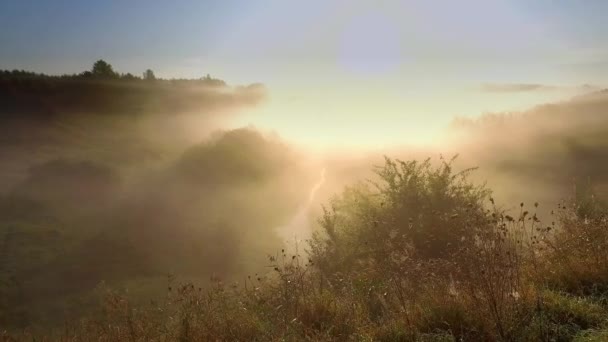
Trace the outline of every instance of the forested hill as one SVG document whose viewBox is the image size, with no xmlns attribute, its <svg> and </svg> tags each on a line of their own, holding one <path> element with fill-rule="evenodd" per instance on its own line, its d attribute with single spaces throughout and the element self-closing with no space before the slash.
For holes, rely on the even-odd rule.
<svg viewBox="0 0 608 342">
<path fill-rule="evenodd" d="M 223 81 L 208 75 L 198 79 L 158 79 L 152 70 L 146 70 L 140 78 L 131 74 L 119 74 L 107 62 L 100 60 L 95 63 L 90 70 L 70 75 L 53 76 L 25 71 L 0 71 L 0 170 L 0 193 L 6 192 L 14 183 L 22 180 L 29 167 L 60 158 L 93 160 L 118 167 L 127 167 L 144 161 L 155 162 L 174 156 L 192 144 L 198 143 L 213 131 L 223 128 L 238 112 L 253 107 L 265 98 L 265 88 L 259 84 L 244 86 L 229 86 Z"/>
<path fill-rule="evenodd" d="M 253 105 L 264 98 L 264 87 L 258 84 L 233 87 L 229 86 L 222 80 L 207 75 L 197 79 L 158 79 L 152 70 L 146 70 L 140 78 L 129 73 L 123 74 L 118 73 L 106 61 L 98 60 L 91 69 L 77 74 L 54 76 L 19 70 L 0 70 L 0 114 L 3 119 L 16 116 L 47 117 L 63 113 L 116 114 L 136 114 L 156 112 L 166 112 L 171 113 L 230 106 Z"/>
</svg>

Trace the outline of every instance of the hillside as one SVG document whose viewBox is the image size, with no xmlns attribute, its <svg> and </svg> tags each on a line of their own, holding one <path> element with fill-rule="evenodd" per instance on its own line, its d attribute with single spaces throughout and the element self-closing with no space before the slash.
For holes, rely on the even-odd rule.
<svg viewBox="0 0 608 342">
<path fill-rule="evenodd" d="M 602 340 L 607 334 L 608 246 L 606 232 L 606 137 L 608 98 L 601 92 L 517 113 L 493 113 L 477 119 L 456 119 L 441 150 L 397 149 L 390 151 L 404 160 L 384 158 L 377 152 L 360 158 L 350 154 L 327 155 L 320 163 L 277 137 L 251 128 L 226 129 L 231 117 L 265 99 L 262 86 L 230 87 L 215 79 L 189 80 L 140 79 L 113 74 L 109 77 L 77 75 L 59 77 L 13 72 L 3 74 L 2 116 L 0 223 L 0 324 L 7 329 L 2 338 L 30 339 L 41 336 L 70 340 L 227 340 L 532 341 Z M 314 236 L 310 241 L 283 241 L 285 226 Z M 457 159 L 419 157 L 467 151 Z"/>
</svg>

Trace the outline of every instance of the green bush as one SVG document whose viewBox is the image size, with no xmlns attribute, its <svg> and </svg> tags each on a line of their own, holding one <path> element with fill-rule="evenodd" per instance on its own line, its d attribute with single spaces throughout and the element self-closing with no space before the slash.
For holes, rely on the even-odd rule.
<svg viewBox="0 0 608 342">
<path fill-rule="evenodd" d="M 320 222 L 322 232 L 316 236 L 312 246 L 312 255 L 318 267 L 329 272 L 338 271 L 347 272 L 367 263 L 373 264 L 375 268 L 383 270 L 389 267 L 399 267 L 400 263 L 410 258 L 424 259 L 449 259 L 464 246 L 471 244 L 477 229 L 486 224 L 487 213 L 482 202 L 489 197 L 489 190 L 471 183 L 467 178 L 470 171 L 454 172 L 451 161 L 443 161 L 435 168 L 428 159 L 421 163 L 417 161 L 395 161 L 386 157 L 385 165 L 376 170 L 379 180 L 362 183 L 346 189 L 342 196 L 331 201 L 331 209 L 325 209 Z"/>
</svg>

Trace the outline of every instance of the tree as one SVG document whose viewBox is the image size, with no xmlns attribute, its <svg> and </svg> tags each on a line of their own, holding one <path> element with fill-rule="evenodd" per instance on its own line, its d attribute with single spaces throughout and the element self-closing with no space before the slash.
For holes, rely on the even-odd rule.
<svg viewBox="0 0 608 342">
<path fill-rule="evenodd" d="M 115 72 L 110 64 L 103 60 L 99 60 L 94 63 L 94 64 L 91 72 L 93 76 L 93 77 L 100 78 L 108 79 L 117 78 L 119 77 L 118 73 Z"/>
<path fill-rule="evenodd" d="M 85 71 L 81 72 L 78 76 L 82 78 L 89 78 L 93 77 L 93 76 L 92 72 L 87 70 L 88 71 Z"/>
<path fill-rule="evenodd" d="M 121 79 L 124 80 L 131 81 L 138 80 L 138 77 L 135 76 L 130 73 L 126 73 L 121 75 Z"/>
<path fill-rule="evenodd" d="M 210 76 L 210 74 L 206 74 L 206 76 L 202 77 L 201 80 L 203 83 L 212 86 L 225 86 L 226 84 L 223 80 L 217 79 Z"/>
<path fill-rule="evenodd" d="M 152 81 L 156 80 L 155 74 L 154 73 L 151 69 L 147 69 L 144 73 L 143 76 L 144 80 L 148 81 Z"/>
</svg>

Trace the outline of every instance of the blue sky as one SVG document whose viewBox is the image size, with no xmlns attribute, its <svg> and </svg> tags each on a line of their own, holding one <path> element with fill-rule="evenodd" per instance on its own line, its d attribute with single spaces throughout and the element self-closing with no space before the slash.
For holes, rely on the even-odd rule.
<svg viewBox="0 0 608 342">
<path fill-rule="evenodd" d="M 296 131 L 307 125 L 312 128 L 322 117 L 328 126 L 335 126 L 345 118 L 362 118 L 376 112 L 383 128 L 398 119 L 413 132 L 434 131 L 455 115 L 476 115 L 483 111 L 516 109 L 574 94 L 582 84 L 602 85 L 608 77 L 608 19 L 608 1 L 492 0 L 447 1 L 381 0 L 309 0 L 305 1 L 271 0 L 79 1 L 3 0 L 0 5 L 0 69 L 18 68 L 50 73 L 70 73 L 85 70 L 98 58 L 107 59 L 118 71 L 139 74 L 148 67 L 162 77 L 199 77 L 209 73 L 234 84 L 261 82 L 268 86 L 274 100 L 272 109 L 266 108 L 265 123 L 278 129 Z M 495 92 L 479 91 L 482 84 L 539 84 L 539 88 L 507 87 L 512 91 Z M 298 122 L 286 113 L 309 117 L 309 122 Z M 395 138 L 403 133 L 396 131 L 386 133 Z M 360 130 L 370 123 L 362 119 Z"/>
<path fill-rule="evenodd" d="M 437 64 L 461 64 L 464 70 L 472 64 L 490 65 L 499 63 L 508 68 L 511 63 L 514 69 L 543 63 L 556 69 L 562 66 L 593 68 L 608 63 L 606 45 L 608 2 L 599 0 L 479 1 L 347 1 L 223 0 L 131 1 L 3 0 L 0 4 L 0 63 L 4 68 L 20 67 L 55 73 L 78 71 L 89 66 L 95 58 L 106 58 L 125 71 L 138 72 L 149 65 L 170 76 L 169 72 L 195 76 L 196 71 L 224 71 L 238 82 L 238 74 L 233 75 L 227 66 L 248 71 L 242 78 L 258 76 L 260 82 L 273 76 L 265 74 L 270 64 L 281 70 L 295 63 L 313 68 L 360 67 L 364 70 L 367 62 L 376 64 L 406 62 L 415 65 L 423 58 Z M 571 78 L 575 81 L 583 81 L 584 76 L 594 77 L 595 72 Z M 263 68 L 259 75 L 250 69 L 256 65 Z M 506 77 L 495 71 L 487 76 Z M 604 76 L 608 70 L 597 69 Z"/>
</svg>

